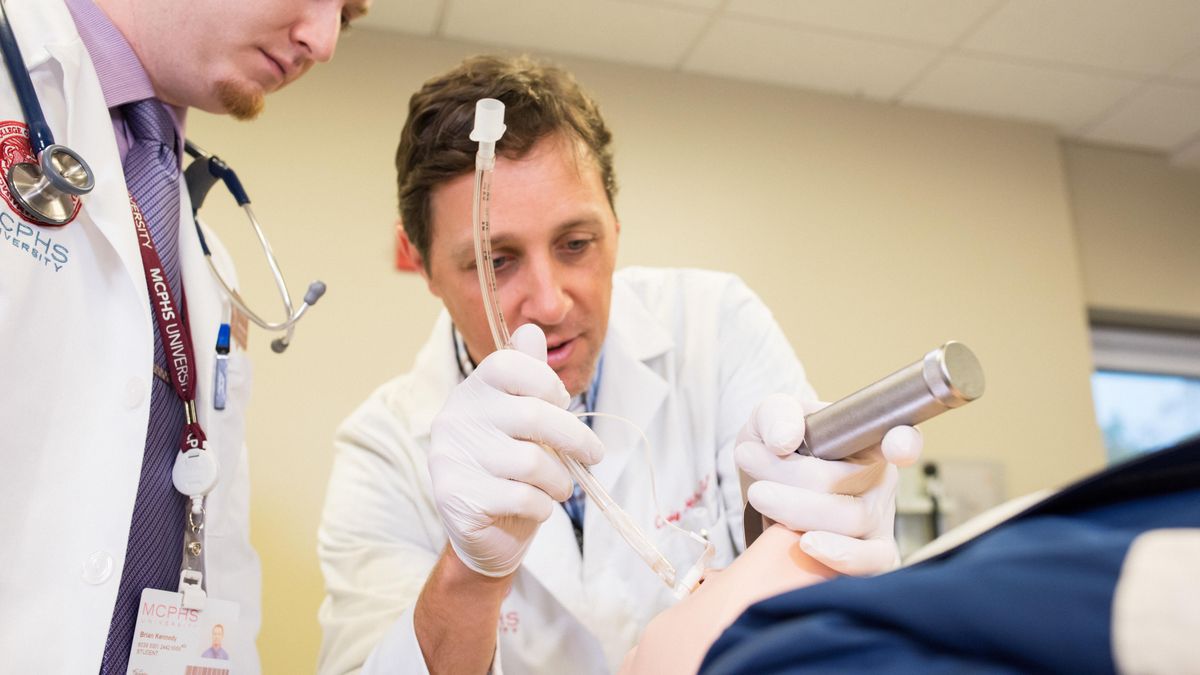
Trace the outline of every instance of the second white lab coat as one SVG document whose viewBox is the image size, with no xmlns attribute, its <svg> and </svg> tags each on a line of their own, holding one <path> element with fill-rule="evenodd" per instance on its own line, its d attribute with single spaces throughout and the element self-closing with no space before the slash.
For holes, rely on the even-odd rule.
<svg viewBox="0 0 1200 675">
<path fill-rule="evenodd" d="M 95 172 L 96 184 L 74 221 L 59 229 L 31 224 L 0 198 L 0 655 L 1 672 L 84 673 L 98 672 L 123 568 L 148 425 L 153 357 L 153 319 L 122 168 L 111 121 L 92 63 L 62 0 L 9 0 L 5 6 L 56 141 L 79 151 Z M 221 465 L 220 483 L 207 500 L 206 579 L 210 595 L 242 604 L 238 630 L 227 629 L 225 645 L 243 674 L 259 672 L 255 645 L 260 613 L 259 564 L 249 541 L 248 476 L 244 445 L 244 411 L 250 392 L 250 364 L 240 349 L 230 356 L 228 406 L 222 412 L 212 409 L 212 384 L 216 332 L 230 310 L 202 255 L 186 191 L 181 189 L 180 266 L 195 350 L 199 417 Z M 0 120 L 22 120 L 22 113 L 7 77 L 0 76 Z M 232 283 L 232 265 L 214 237 L 207 233 L 215 262 Z M 17 136 L 6 136 L 3 153 L 13 152 Z M 182 533 L 184 512 L 164 514 L 178 520 Z"/>
<path fill-rule="evenodd" d="M 629 419 L 648 435 L 659 508 L 686 529 L 705 532 L 718 549 L 714 566 L 725 566 L 742 547 L 742 498 L 732 455 L 736 435 L 759 400 L 776 391 L 814 399 L 799 361 L 764 304 L 733 275 L 693 270 L 632 269 L 616 273 L 596 409 Z M 426 669 L 412 629 L 412 606 L 447 539 L 433 500 L 427 465 L 430 423 L 461 376 L 456 366 L 449 317 L 443 312 L 411 372 L 380 387 L 340 428 L 318 546 L 328 594 L 320 613 L 324 636 L 320 672 L 349 673 L 367 665 L 368 672 L 420 672 Z M 597 673 L 614 671 L 649 619 L 672 603 L 669 589 L 632 553 L 590 501 L 585 516 L 582 557 L 567 514 L 559 507 L 539 529 L 502 606 L 498 629 L 504 673 Z M 606 448 L 606 456 L 592 471 L 617 501 L 678 565 L 693 544 L 657 525 L 645 450 L 637 430 L 616 420 L 599 418 L 593 426 Z"/>
</svg>

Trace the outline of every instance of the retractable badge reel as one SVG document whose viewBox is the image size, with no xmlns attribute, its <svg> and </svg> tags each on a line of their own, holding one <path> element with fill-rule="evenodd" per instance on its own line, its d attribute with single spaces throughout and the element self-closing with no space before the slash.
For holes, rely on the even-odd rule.
<svg viewBox="0 0 1200 675">
<path fill-rule="evenodd" d="M 204 589 L 204 555 L 205 497 L 215 488 L 220 468 L 214 453 L 207 451 L 203 434 L 195 420 L 193 400 L 186 404 L 189 423 L 172 471 L 173 486 L 188 498 L 183 554 L 178 592 L 173 592 L 149 587 L 142 590 L 130 654 L 128 671 L 132 673 L 224 673 L 239 672 L 235 665 L 246 653 L 238 647 L 253 641 L 239 630 L 240 607 L 236 602 L 208 596 Z"/>
<path fill-rule="evenodd" d="M 214 454 L 206 449 L 204 442 L 191 437 L 191 447 L 177 454 L 172 473 L 173 486 L 181 493 L 189 497 L 185 535 L 185 548 L 178 591 L 183 595 L 183 607 L 190 609 L 203 609 L 207 597 L 203 587 L 203 559 L 204 497 L 214 489 L 219 476 L 219 464 Z"/>
<path fill-rule="evenodd" d="M 208 451 L 198 425 L 189 424 L 182 441 L 182 448 L 176 457 L 172 472 L 172 483 L 177 490 L 188 497 L 184 545 L 178 591 L 174 592 L 149 587 L 142 590 L 130 653 L 128 673 L 223 673 L 240 672 L 233 666 L 242 655 L 232 637 L 239 634 L 239 609 L 237 602 L 209 597 L 204 589 L 204 554 L 205 498 L 218 483 L 219 465 L 214 453 Z M 187 402 L 188 421 L 194 422 L 194 402 Z M 229 635 L 229 642 L 221 643 Z"/>
</svg>

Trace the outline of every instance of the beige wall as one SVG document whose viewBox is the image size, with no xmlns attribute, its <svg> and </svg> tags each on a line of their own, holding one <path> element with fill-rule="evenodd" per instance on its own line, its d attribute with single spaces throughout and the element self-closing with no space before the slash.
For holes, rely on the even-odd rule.
<svg viewBox="0 0 1200 675">
<path fill-rule="evenodd" d="M 960 339 L 976 349 L 988 374 L 988 393 L 980 402 L 927 424 L 927 457 L 995 458 L 1003 463 L 1012 495 L 1055 484 L 1100 466 L 1103 456 L 1091 409 L 1084 295 L 1058 142 L 1048 129 L 622 66 L 568 61 L 598 98 L 615 134 L 622 234 L 620 263 L 709 267 L 740 273 L 771 305 L 824 397 L 834 399 L 912 360 L 948 338 Z M 224 156 L 240 171 L 296 291 L 313 275 L 328 281 L 330 293 L 303 323 L 294 347 L 281 357 L 270 353 L 266 336 L 257 332 L 252 341 L 256 378 L 248 428 L 254 484 L 253 537 L 264 561 L 265 619 L 260 641 L 266 672 L 304 672 L 312 669 L 320 639 L 315 614 L 323 594 L 314 541 L 336 424 L 379 383 L 408 367 L 437 309 L 417 277 L 391 272 L 391 225 L 396 206 L 391 161 L 408 94 L 425 78 L 480 48 L 361 31 L 346 39 L 336 60 L 272 99 L 262 120 L 250 126 L 197 113 L 189 119 L 189 136 Z M 239 216 L 225 203 L 206 211 L 239 262 L 244 285 L 258 306 L 273 307 L 268 275 Z"/>
<path fill-rule="evenodd" d="M 1200 171 L 1172 167 L 1164 157 L 1130 151 L 1084 145 L 1066 144 L 1064 154 L 1087 300 L 1090 307 L 1111 312 L 1174 317 L 1194 326 L 1200 319 Z"/>
</svg>

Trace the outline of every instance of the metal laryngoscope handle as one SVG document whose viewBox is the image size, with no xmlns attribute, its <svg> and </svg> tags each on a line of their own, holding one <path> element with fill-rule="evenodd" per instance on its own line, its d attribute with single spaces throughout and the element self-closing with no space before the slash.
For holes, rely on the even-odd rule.
<svg viewBox="0 0 1200 675">
<path fill-rule="evenodd" d="M 914 426 L 953 408 L 959 407 L 982 396 L 985 384 L 982 368 L 972 351 L 960 342 L 950 341 L 925 355 L 922 359 L 824 408 L 805 417 L 805 438 L 798 452 L 829 460 L 842 459 L 880 443 L 889 429 L 902 425 Z M 744 516 L 744 526 L 747 547 L 763 532 L 765 518 L 747 501 Z M 743 500 L 750 481 L 742 475 Z"/>
</svg>

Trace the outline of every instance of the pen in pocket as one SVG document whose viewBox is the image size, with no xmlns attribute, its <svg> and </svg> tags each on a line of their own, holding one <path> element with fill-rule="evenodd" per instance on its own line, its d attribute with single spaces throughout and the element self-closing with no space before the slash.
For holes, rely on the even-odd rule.
<svg viewBox="0 0 1200 675">
<path fill-rule="evenodd" d="M 220 326 L 216 343 L 216 354 L 214 374 L 213 404 L 214 410 L 224 410 L 226 406 L 227 386 L 227 375 L 228 357 L 230 349 L 230 325 L 223 322 Z"/>
</svg>

